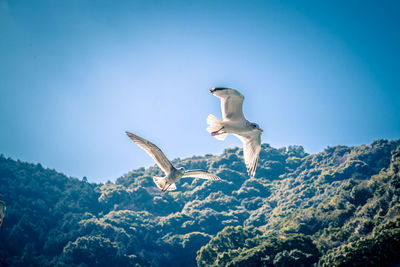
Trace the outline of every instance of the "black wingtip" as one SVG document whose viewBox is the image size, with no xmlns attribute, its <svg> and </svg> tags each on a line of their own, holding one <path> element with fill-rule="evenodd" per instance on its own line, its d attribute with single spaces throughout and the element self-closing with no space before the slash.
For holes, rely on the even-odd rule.
<svg viewBox="0 0 400 267">
<path fill-rule="evenodd" d="M 124 132 L 126 133 L 128 137 L 132 138 L 134 136 L 131 132 L 127 131 Z"/>
<path fill-rule="evenodd" d="M 210 91 L 212 93 L 216 91 L 229 89 L 231 88 L 221 87 L 213 87 L 215 88 L 211 88 Z"/>
</svg>

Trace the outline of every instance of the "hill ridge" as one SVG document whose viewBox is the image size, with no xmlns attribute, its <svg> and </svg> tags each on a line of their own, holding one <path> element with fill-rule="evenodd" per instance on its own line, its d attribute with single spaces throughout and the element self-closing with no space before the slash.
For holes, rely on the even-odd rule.
<svg viewBox="0 0 400 267">
<path fill-rule="evenodd" d="M 375 264 L 395 262 L 397 258 L 391 252 L 399 243 L 398 234 L 400 211 L 398 185 L 400 140 L 381 140 L 373 141 L 370 145 L 328 147 L 318 154 L 306 154 L 302 146 L 292 146 L 276 149 L 267 144 L 262 145 L 256 178 L 248 178 L 240 147 L 228 148 L 220 155 L 208 155 L 173 160 L 176 166 L 188 169 L 205 169 L 220 176 L 224 181 L 210 182 L 191 178 L 180 181 L 178 190 L 162 194 L 156 190 L 151 177 L 161 175 L 158 167 L 142 168 L 133 170 L 113 183 L 97 184 L 68 177 L 53 170 L 44 168 L 39 164 L 24 163 L 0 156 L 0 190 L 7 205 L 7 210 L 3 225 L 0 229 L 0 265 L 71 265 L 106 266 L 112 264 L 166 266 L 220 265 L 225 266 L 238 266 L 245 264 L 278 265 L 302 262 L 306 266 L 317 264 L 331 266 L 340 265 L 354 259 L 354 255 L 364 255 Z M 377 247 L 383 240 L 390 245 L 378 247 L 388 252 L 384 260 L 365 247 Z"/>
</svg>

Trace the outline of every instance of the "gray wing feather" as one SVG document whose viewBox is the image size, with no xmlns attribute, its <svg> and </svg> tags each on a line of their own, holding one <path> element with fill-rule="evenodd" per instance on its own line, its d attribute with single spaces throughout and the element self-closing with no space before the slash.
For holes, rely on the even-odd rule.
<svg viewBox="0 0 400 267">
<path fill-rule="evenodd" d="M 174 167 L 162 151 L 155 145 L 149 141 L 143 138 L 131 133 L 127 131 L 126 130 L 126 134 L 140 147 L 147 152 L 147 154 L 151 156 L 166 175 L 168 175 Z"/>
<path fill-rule="evenodd" d="M 258 163 L 260 150 L 261 150 L 261 132 L 259 131 L 252 131 L 247 134 L 242 135 L 234 134 L 236 136 L 242 141 L 243 145 L 243 150 L 244 160 L 246 165 L 247 171 L 250 177 L 254 177 Z"/>
<path fill-rule="evenodd" d="M 243 109 L 243 105 L 244 97 L 241 93 L 234 89 L 228 88 L 214 88 L 210 90 L 215 96 L 221 99 L 221 108 L 223 120 L 244 120 Z"/>
<path fill-rule="evenodd" d="M 202 170 L 188 170 L 190 171 L 186 171 L 182 177 L 183 178 L 190 177 L 203 179 L 214 180 L 220 180 L 222 179 L 217 176 Z"/>
</svg>

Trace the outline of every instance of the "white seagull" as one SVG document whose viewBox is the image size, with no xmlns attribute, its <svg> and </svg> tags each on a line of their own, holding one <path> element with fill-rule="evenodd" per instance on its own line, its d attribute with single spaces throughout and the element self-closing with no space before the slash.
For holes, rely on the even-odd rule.
<svg viewBox="0 0 400 267">
<path fill-rule="evenodd" d="M 153 180 L 159 189 L 163 192 L 170 190 L 176 190 L 176 185 L 174 184 L 182 178 L 190 177 L 203 179 L 214 180 L 222 180 L 218 176 L 214 175 L 202 170 L 191 170 L 185 171 L 184 168 L 180 168 L 176 169 L 171 163 L 162 151 L 155 145 L 149 141 L 143 138 L 131 133 L 126 130 L 126 134 L 140 147 L 148 153 L 155 161 L 160 168 L 165 174 L 165 177 L 153 177 Z"/>
<path fill-rule="evenodd" d="M 5 214 L 6 206 L 4 202 L 0 200 L 0 225 L 1 227 Z M 0 197 L 2 196 L 0 193 Z"/>
<path fill-rule="evenodd" d="M 248 173 L 250 177 L 254 178 L 261 148 L 261 135 L 263 131 L 256 123 L 249 122 L 244 116 L 242 109 L 244 97 L 241 93 L 234 89 L 221 87 L 211 88 L 210 92 L 217 97 L 221 99 L 221 107 L 223 120 L 221 120 L 212 114 L 207 117 L 207 124 L 209 124 L 207 131 L 218 140 L 224 140 L 229 133 L 233 134 L 241 140 L 243 144 L 243 150 L 244 158 Z"/>
</svg>

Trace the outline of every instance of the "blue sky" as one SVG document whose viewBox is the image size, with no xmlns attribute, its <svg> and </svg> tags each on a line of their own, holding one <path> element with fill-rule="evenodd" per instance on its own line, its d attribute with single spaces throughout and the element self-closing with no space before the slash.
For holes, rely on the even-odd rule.
<svg viewBox="0 0 400 267">
<path fill-rule="evenodd" d="M 356 145 L 365 144 L 379 138 L 400 139 L 400 36 L 398 32 L 400 24 L 400 4 L 396 1 L 104 1 L 85 0 L 59 1 L 54 0 L 36 1 L 0 0 L 0 153 L 21 160 L 40 163 L 74 177 L 87 176 L 90 181 L 102 181 L 113 180 L 133 169 L 154 164 L 152 160 L 123 133 L 127 129 L 154 142 L 172 159 L 207 154 L 221 154 L 224 148 L 241 145 L 239 140 L 231 136 L 222 142 L 210 137 L 206 130 L 206 117 L 210 112 L 220 117 L 219 100 L 209 93 L 208 89 L 217 86 L 238 88 L 245 95 L 244 112 L 248 119 L 257 123 L 264 129 L 263 142 L 279 147 L 295 144 L 303 145 L 308 152 L 315 153 L 335 144 Z"/>
</svg>

